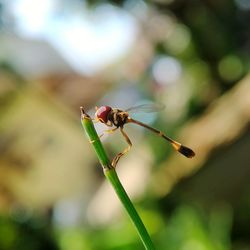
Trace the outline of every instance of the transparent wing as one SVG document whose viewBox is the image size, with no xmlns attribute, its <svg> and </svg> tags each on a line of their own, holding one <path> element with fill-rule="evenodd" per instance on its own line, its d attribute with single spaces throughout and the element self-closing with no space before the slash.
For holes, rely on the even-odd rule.
<svg viewBox="0 0 250 250">
<path fill-rule="evenodd" d="M 148 104 L 143 104 L 134 106 L 125 110 L 126 112 L 133 113 L 146 113 L 157 112 L 162 111 L 165 107 L 166 106 L 162 104 L 150 103 L 146 103 Z"/>
</svg>

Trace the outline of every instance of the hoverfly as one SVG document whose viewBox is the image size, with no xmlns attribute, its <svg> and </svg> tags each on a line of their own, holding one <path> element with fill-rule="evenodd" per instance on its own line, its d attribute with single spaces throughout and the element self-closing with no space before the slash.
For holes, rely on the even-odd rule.
<svg viewBox="0 0 250 250">
<path fill-rule="evenodd" d="M 195 154 L 193 150 L 172 139 L 166 135 L 161 131 L 154 128 L 146 124 L 134 119 L 130 117 L 129 113 L 136 111 L 149 112 L 153 112 L 158 111 L 164 107 L 156 104 L 142 104 L 125 110 L 117 109 L 119 108 L 114 108 L 107 106 L 96 107 L 95 117 L 95 121 L 98 122 L 98 121 L 110 127 L 115 127 L 104 132 L 111 133 L 119 129 L 129 146 L 123 151 L 117 154 L 112 161 L 112 166 L 115 167 L 122 156 L 128 152 L 132 146 L 132 144 L 130 139 L 124 130 L 124 125 L 128 123 L 132 123 L 143 127 L 155 133 L 170 143 L 174 149 L 180 153 L 188 158 L 191 158 L 195 156 Z M 102 133 L 99 137 L 103 136 Z"/>
</svg>

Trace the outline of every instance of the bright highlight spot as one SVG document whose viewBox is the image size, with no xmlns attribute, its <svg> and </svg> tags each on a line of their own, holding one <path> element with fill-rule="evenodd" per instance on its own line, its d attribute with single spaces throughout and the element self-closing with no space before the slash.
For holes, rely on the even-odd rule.
<svg viewBox="0 0 250 250">
<path fill-rule="evenodd" d="M 153 67 L 153 75 L 155 79 L 159 84 L 163 85 L 167 85 L 175 83 L 180 77 L 182 73 L 182 69 L 180 64 L 179 61 L 172 57 L 164 56 L 166 57 L 161 57 L 157 59 Z"/>
<path fill-rule="evenodd" d="M 11 9 L 16 22 L 16 29 L 21 37 L 48 42 L 65 60 L 73 69 L 81 74 L 92 75 L 104 69 L 109 65 L 113 63 L 120 57 L 124 56 L 135 41 L 137 32 L 137 24 L 134 18 L 127 12 L 120 8 L 107 4 L 98 5 L 95 9 L 88 10 L 83 4 L 78 6 L 79 11 L 76 12 L 71 9 L 64 9 L 66 3 L 54 0 L 32 1 L 34 0 L 16 0 L 8 4 Z"/>
<path fill-rule="evenodd" d="M 57 30 L 51 30 L 48 38 L 55 48 L 59 50 L 63 57 L 80 73 L 84 72 L 86 74 L 93 74 L 98 71 L 104 69 L 105 66 L 115 61 L 117 57 L 124 55 L 132 45 L 136 36 L 136 26 L 133 18 L 123 11 L 110 5 L 104 5 L 95 10 L 89 18 L 78 17 L 74 18 L 73 17 L 66 23 L 58 23 Z M 54 35 L 56 31 L 58 35 Z"/>
<path fill-rule="evenodd" d="M 26 35 L 31 37 L 39 34 L 44 27 L 46 26 L 50 16 L 55 8 L 55 4 L 54 0 L 32 1 L 34 0 L 17 0 L 10 3 L 13 13 L 16 17 L 17 21 L 17 28 L 21 33 L 25 33 Z"/>
</svg>

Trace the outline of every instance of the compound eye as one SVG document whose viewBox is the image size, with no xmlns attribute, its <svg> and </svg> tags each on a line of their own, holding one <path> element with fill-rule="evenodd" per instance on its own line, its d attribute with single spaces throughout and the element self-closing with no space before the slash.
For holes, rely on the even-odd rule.
<svg viewBox="0 0 250 250">
<path fill-rule="evenodd" d="M 108 122 L 108 115 L 111 110 L 112 110 L 111 107 L 107 106 L 102 106 L 99 108 L 98 109 L 95 114 L 96 116 L 101 122 L 106 123 Z"/>
</svg>

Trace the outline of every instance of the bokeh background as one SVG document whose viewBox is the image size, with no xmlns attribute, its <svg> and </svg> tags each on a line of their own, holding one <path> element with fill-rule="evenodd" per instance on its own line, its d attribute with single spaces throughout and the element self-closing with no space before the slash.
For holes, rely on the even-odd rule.
<svg viewBox="0 0 250 250">
<path fill-rule="evenodd" d="M 167 0 L 141 1 L 123 0 L 119 1 L 49 0 L 0 0 L 0 7 L 0 250 L 117 250 L 144 249 L 135 230 L 113 191 L 105 180 L 101 168 L 80 124 L 78 107 L 83 106 L 93 117 L 96 106 L 107 105 L 124 109 L 140 103 L 161 103 L 166 107 L 162 112 L 149 114 L 135 114 L 134 117 L 159 129 L 194 149 L 196 157 L 190 160 L 178 154 L 162 139 L 135 125 L 127 125 L 126 130 L 133 143 L 132 149 L 119 163 L 117 170 L 122 181 L 151 235 L 157 249 L 186 250 L 250 250 L 250 75 L 248 75 L 250 59 L 250 0 Z M 111 158 L 127 145 L 120 133 L 102 137 L 106 150 Z M 95 124 L 100 134 L 106 126 Z"/>
</svg>

